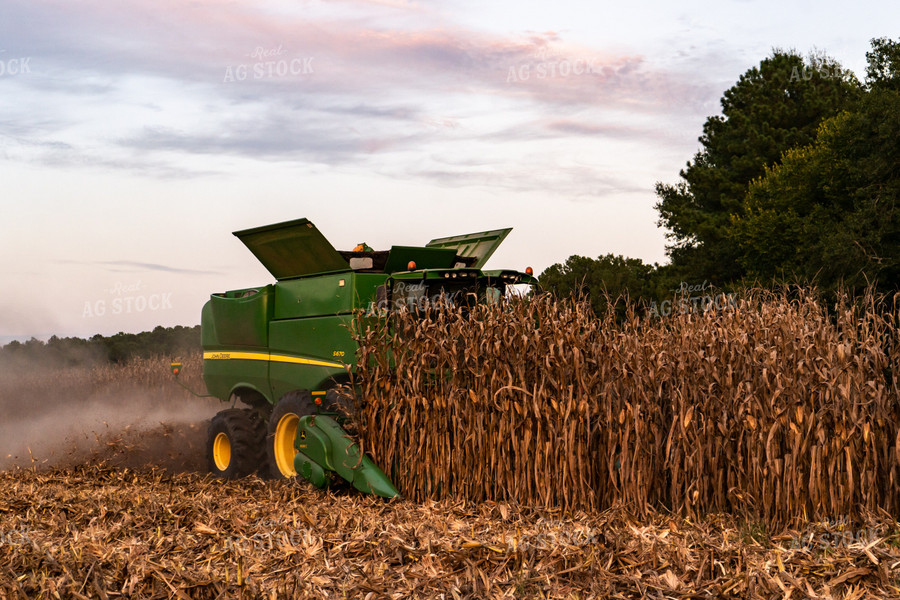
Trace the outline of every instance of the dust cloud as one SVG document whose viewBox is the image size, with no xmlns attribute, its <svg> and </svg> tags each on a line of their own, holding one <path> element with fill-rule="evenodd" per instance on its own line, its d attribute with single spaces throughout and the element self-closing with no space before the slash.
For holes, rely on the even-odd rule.
<svg viewBox="0 0 900 600">
<path fill-rule="evenodd" d="M 0 369 L 0 470 L 20 468 L 60 468 L 89 463 L 104 463 L 113 466 L 136 468 L 156 466 L 172 472 L 207 471 L 205 449 L 208 419 L 228 405 L 216 399 L 194 397 L 178 386 L 166 371 L 166 361 L 160 359 L 155 362 L 96 368 L 48 369 L 39 365 Z M 202 382 L 196 373 L 194 388 L 204 392 Z"/>
</svg>

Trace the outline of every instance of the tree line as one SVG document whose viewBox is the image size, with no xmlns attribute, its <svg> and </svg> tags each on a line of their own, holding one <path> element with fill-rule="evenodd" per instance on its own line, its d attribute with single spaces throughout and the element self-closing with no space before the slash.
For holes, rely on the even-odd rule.
<svg viewBox="0 0 900 600">
<path fill-rule="evenodd" d="M 603 292 L 656 302 L 687 286 L 731 290 L 749 286 L 812 285 L 827 295 L 846 290 L 854 294 L 870 286 L 888 293 L 900 288 L 900 217 L 897 202 L 900 185 L 900 42 L 880 37 L 871 41 L 864 82 L 821 51 L 804 57 L 794 51 L 777 50 L 741 76 L 721 97 L 722 114 L 708 117 L 699 140 L 701 148 L 686 164 L 675 183 L 656 183 L 658 225 L 666 229 L 668 264 L 660 265 L 609 253 L 596 259 L 574 256 L 545 270 L 539 278 L 543 287 L 559 294 L 587 293 L 598 311 L 606 306 Z"/>
<path fill-rule="evenodd" d="M 13 341 L 0 348 L 0 364 L 26 361 L 52 367 L 90 366 L 109 363 L 123 363 L 135 358 L 146 358 L 158 355 L 175 357 L 201 350 L 200 325 L 192 327 L 177 326 L 173 327 L 158 326 L 151 331 L 136 333 L 120 333 L 110 336 L 95 335 L 87 339 L 53 336 L 46 342 L 33 338 L 25 342 Z"/>
</svg>

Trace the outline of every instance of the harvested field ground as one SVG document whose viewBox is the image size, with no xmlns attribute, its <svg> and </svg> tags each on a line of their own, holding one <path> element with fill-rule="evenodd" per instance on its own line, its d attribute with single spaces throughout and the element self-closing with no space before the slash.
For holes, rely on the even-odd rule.
<svg viewBox="0 0 900 600">
<path fill-rule="evenodd" d="M 495 503 L 386 501 L 343 490 L 323 492 L 301 483 L 248 480 L 225 483 L 197 473 L 170 474 L 157 469 L 137 471 L 98 465 L 38 472 L 26 470 L 0 473 L 0 596 L 7 598 L 59 597 L 64 598 L 484 598 L 850 598 L 899 597 L 900 534 L 895 522 L 874 516 L 863 528 L 848 532 L 842 523 L 818 524 L 773 535 L 753 526 L 736 526 L 731 519 L 712 516 L 699 523 L 655 513 L 639 522 L 619 508 L 596 514 L 529 509 Z"/>
</svg>

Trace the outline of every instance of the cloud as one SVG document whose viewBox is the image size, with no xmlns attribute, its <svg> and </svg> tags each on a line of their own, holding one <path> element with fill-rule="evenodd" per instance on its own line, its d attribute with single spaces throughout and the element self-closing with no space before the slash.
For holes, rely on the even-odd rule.
<svg viewBox="0 0 900 600">
<path fill-rule="evenodd" d="M 200 275 L 222 275 L 221 271 L 187 269 L 145 262 L 120 260 L 114 261 L 84 261 L 64 259 L 59 259 L 53 262 L 65 264 L 88 265 L 96 265 L 105 266 L 109 272 L 145 272 L 150 271 L 179 274 Z"/>
<path fill-rule="evenodd" d="M 223 274 L 218 271 L 185 269 L 152 263 L 148 263 L 135 261 L 120 261 L 99 261 L 98 264 L 107 265 L 114 267 L 121 267 L 126 271 L 157 271 L 171 273 L 187 274 L 206 275 L 218 275 Z"/>
<path fill-rule="evenodd" d="M 458 187 L 469 186 L 496 188 L 520 192 L 536 191 L 551 192 L 553 197 L 577 201 L 600 199 L 618 194 L 646 194 L 653 191 L 630 183 L 623 179 L 586 165 L 561 166 L 545 164 L 534 168 L 517 167 L 508 165 L 487 171 L 474 169 L 412 169 L 407 172 L 409 175 L 427 179 L 442 185 Z"/>
<path fill-rule="evenodd" d="M 363 130 L 353 127 L 354 121 L 323 118 L 319 111 L 304 109 L 269 110 L 254 117 L 237 119 L 218 129 L 185 131 L 166 128 L 149 128 L 135 135 L 118 141 L 122 146 L 143 151 L 161 150 L 214 155 L 235 155 L 259 159 L 292 160 L 338 164 L 359 159 L 359 155 L 368 154 L 413 143 L 416 136 L 392 134 L 369 123 Z M 315 114 L 319 119 L 310 119 Z M 392 120 L 392 116 L 381 118 Z"/>
<path fill-rule="evenodd" d="M 688 104 L 709 90 L 695 77 L 691 82 L 648 66 L 642 56 L 621 54 L 567 43 L 559 32 L 531 32 L 513 37 L 461 29 L 450 23 L 425 30 L 378 27 L 378 22 L 348 27 L 348 21 L 308 16 L 274 18 L 254 9 L 250 2 L 190 3 L 140 1 L 113 5 L 95 0 L 82 3 L 12 2 L 12 10 L 0 32 L 15 45 L 36 55 L 32 63 L 46 67 L 44 73 L 67 86 L 93 86 L 101 95 L 120 77 L 145 75 L 166 78 L 186 84 L 214 87 L 217 93 L 241 104 L 261 100 L 255 93 L 264 91 L 274 95 L 345 94 L 377 101 L 366 92 L 380 92 L 390 98 L 393 91 L 409 97 L 409 92 L 447 91 L 531 99 L 543 103 L 660 108 L 683 102 Z M 291 77 L 247 79 L 242 86 L 221 87 L 227 66 L 312 57 L 315 75 L 304 78 L 301 86 Z M 15 24 L 24 20 L 50 33 L 39 41 Z M 100 81 L 85 81 L 84 73 L 98 74 Z M 259 48 L 268 54 L 263 58 L 254 55 Z M 33 78 L 35 86 L 47 82 L 39 78 Z M 527 80 L 517 76 L 530 70 Z"/>
<path fill-rule="evenodd" d="M 439 145 L 472 142 L 491 145 L 494 156 L 522 140 L 639 139 L 674 145 L 681 141 L 636 124 L 611 123 L 611 113 L 650 117 L 695 112 L 717 94 L 712 84 L 696 74 L 690 77 L 651 65 L 644 56 L 570 43 L 562 32 L 550 31 L 503 35 L 459 27 L 426 4 L 399 0 L 345 0 L 336 4 L 304 3 L 299 9 L 274 15 L 250 0 L 177 2 L 173 0 L 137 0 L 127 3 L 12 0 L 0 27 L 0 37 L 12 53 L 32 55 L 32 73 L 9 83 L 23 101 L 14 122 L 0 122 L 0 136 L 9 139 L 7 158 L 47 165 L 125 170 L 158 178 L 193 177 L 216 173 L 215 162 L 178 161 L 179 155 L 360 166 L 392 172 L 391 161 L 403 161 L 410 152 L 430 152 Z M 459 176 L 440 167 L 418 168 L 417 175 L 438 183 L 476 179 L 507 187 L 494 177 Z M 303 61 L 312 68 L 297 74 L 278 72 L 278 62 Z M 406 14 L 427 17 L 428 28 L 411 27 L 395 17 Z M 240 64 L 249 70 L 243 80 L 224 81 Z M 340 7 L 365 7 L 366 20 Z M 495 123 L 486 123 L 485 114 L 496 115 Z"/>
</svg>

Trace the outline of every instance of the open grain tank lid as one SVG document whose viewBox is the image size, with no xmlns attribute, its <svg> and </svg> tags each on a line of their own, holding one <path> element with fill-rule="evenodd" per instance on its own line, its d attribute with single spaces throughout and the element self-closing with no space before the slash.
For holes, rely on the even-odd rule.
<svg viewBox="0 0 900 600">
<path fill-rule="evenodd" d="M 453 249 L 459 256 L 476 258 L 473 268 L 481 269 L 490 257 L 510 232 L 512 228 L 501 229 L 482 232 L 435 239 L 429 242 L 426 247 L 430 248 Z"/>
<path fill-rule="evenodd" d="M 306 218 L 233 232 L 276 279 L 280 280 L 315 274 L 350 270 L 350 265 L 311 222 Z"/>
</svg>

